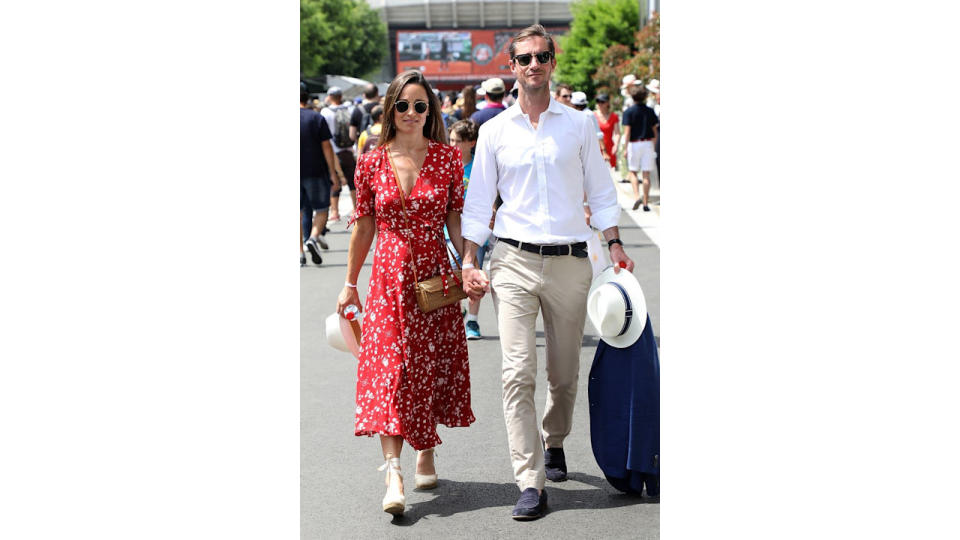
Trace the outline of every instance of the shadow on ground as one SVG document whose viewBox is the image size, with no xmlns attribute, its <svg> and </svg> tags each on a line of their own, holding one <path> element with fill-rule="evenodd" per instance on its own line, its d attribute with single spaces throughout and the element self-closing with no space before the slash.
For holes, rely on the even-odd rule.
<svg viewBox="0 0 960 540">
<path fill-rule="evenodd" d="M 433 499 L 408 506 L 404 514 L 393 518 L 391 523 L 398 526 L 412 526 L 421 519 L 435 517 L 449 517 L 456 514 L 490 508 L 502 507 L 505 517 L 509 516 L 520 494 L 515 483 L 463 482 L 448 481 L 441 479 L 436 489 L 431 491 L 436 495 Z M 618 492 L 605 479 L 582 473 L 570 473 L 563 489 L 555 487 L 549 481 L 546 488 L 549 493 L 547 517 L 551 513 L 582 509 L 605 509 L 644 504 L 659 504 L 659 499 Z M 585 485 L 583 489 L 576 489 L 577 483 Z"/>
</svg>

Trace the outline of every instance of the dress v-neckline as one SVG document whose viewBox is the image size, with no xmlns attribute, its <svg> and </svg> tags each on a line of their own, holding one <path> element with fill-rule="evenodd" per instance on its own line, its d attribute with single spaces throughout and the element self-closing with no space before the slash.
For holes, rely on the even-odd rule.
<svg viewBox="0 0 960 540">
<path fill-rule="evenodd" d="M 403 192 L 402 185 L 399 180 L 399 175 L 395 166 L 391 155 L 389 146 L 385 147 L 385 151 L 393 173 L 398 190 L 404 201 L 409 200 L 419 184 L 422 173 L 423 167 L 427 160 L 430 150 L 430 141 L 428 141 L 427 149 L 423 161 L 417 171 L 414 182 L 409 193 L 407 194 Z"/>
</svg>

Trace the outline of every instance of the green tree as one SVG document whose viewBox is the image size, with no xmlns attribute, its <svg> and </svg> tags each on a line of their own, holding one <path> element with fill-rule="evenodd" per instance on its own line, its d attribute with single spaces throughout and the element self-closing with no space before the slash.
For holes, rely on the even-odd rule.
<svg viewBox="0 0 960 540">
<path fill-rule="evenodd" d="M 628 74 L 632 74 L 648 83 L 652 78 L 660 79 L 660 44 L 659 13 L 654 13 L 647 25 L 636 34 L 632 48 L 621 45 L 613 45 L 603 53 L 601 65 L 592 78 L 597 92 L 605 92 L 610 94 L 612 101 L 611 105 L 616 111 L 622 107 L 623 100 L 619 93 L 622 77 Z"/>
<path fill-rule="evenodd" d="M 386 27 L 377 14 L 364 0 L 300 0 L 300 70 L 304 77 L 316 77 L 322 75 L 343 75 L 361 77 L 377 68 L 388 48 Z"/>
<path fill-rule="evenodd" d="M 583 91 L 592 97 L 595 91 L 594 73 L 602 66 L 604 52 L 613 45 L 618 44 L 632 47 L 635 41 L 635 34 L 639 26 L 639 9 L 636 0 L 576 0 L 570 7 L 573 16 L 569 33 L 557 40 L 562 53 L 558 58 L 556 78 L 560 82 L 568 83 L 576 90 Z"/>
</svg>

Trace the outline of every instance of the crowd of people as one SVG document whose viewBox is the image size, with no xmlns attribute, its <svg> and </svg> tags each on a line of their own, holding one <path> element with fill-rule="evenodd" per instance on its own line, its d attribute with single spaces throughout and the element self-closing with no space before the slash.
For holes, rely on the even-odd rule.
<svg viewBox="0 0 960 540">
<path fill-rule="evenodd" d="M 312 101 L 301 84 L 301 266 L 308 251 L 314 263 L 321 265 L 328 223 L 344 220 L 352 227 L 345 280 L 336 305 L 338 314 L 354 308 L 364 313 L 356 395 L 355 435 L 379 435 L 387 486 L 381 508 L 392 515 L 404 512 L 405 500 L 400 456 L 405 441 L 417 451 L 415 483 L 422 490 L 437 486 L 433 449 L 441 443 L 436 426 L 466 427 L 476 421 L 471 408 L 467 340 L 482 338 L 477 317 L 481 299 L 489 293 L 496 309 L 503 360 L 503 404 L 511 460 L 520 495 L 511 516 L 517 520 L 539 519 L 546 509 L 545 481 L 564 481 L 568 471 L 562 446 L 571 429 L 588 292 L 593 276 L 585 241 L 601 230 L 616 272 L 633 272 L 634 262 L 624 251 L 617 225 L 621 213 L 610 171 L 616 168 L 618 151 L 624 150 L 637 207 L 648 208 L 649 174 L 657 154 L 658 111 L 645 103 L 649 94 L 659 96 L 659 81 L 623 80 L 623 92 L 630 102 L 621 116 L 611 110 L 609 95 L 596 95 L 597 111 L 589 110 L 586 94 L 563 84 L 550 88 L 557 57 L 553 38 L 538 24 L 515 34 L 509 45 L 510 67 L 517 80 L 509 92 L 501 78 L 490 78 L 457 94 L 437 92 L 419 70 L 401 72 L 380 97 L 376 85 L 367 86 L 359 103 L 346 103 L 340 88 L 330 87 L 324 104 Z M 414 285 L 427 277 L 451 271 L 459 264 L 463 287 L 468 299 L 465 312 L 455 303 L 426 312 L 415 301 Z M 539 313 L 543 313 L 549 391 L 542 423 L 537 423 L 534 394 L 537 360 L 535 325 Z M 376 245 L 366 302 L 362 301 L 356 280 L 375 238 Z M 338 206 L 343 187 L 348 187 L 354 210 L 351 216 L 341 216 Z M 638 171 L 643 177 L 643 197 L 639 195 Z"/>
</svg>

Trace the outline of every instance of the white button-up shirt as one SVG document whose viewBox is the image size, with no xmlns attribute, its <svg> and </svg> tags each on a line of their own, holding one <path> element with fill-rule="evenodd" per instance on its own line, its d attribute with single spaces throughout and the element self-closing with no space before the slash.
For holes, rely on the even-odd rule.
<svg viewBox="0 0 960 540">
<path fill-rule="evenodd" d="M 481 126 L 462 218 L 462 235 L 481 246 L 490 235 L 489 224 L 498 190 L 504 202 L 498 210 L 493 234 L 500 238 L 508 238 L 536 244 L 565 244 L 587 240 L 593 234 L 584 219 L 583 202 L 585 193 L 592 212 L 591 223 L 601 230 L 618 225 L 620 211 L 613 182 L 602 156 L 592 122 L 581 112 L 561 104 L 551 98 L 549 107 L 539 117 L 538 127 L 534 128 L 517 103 Z"/>
</svg>

